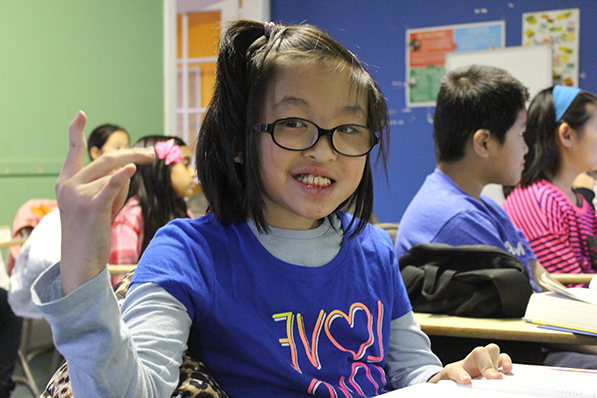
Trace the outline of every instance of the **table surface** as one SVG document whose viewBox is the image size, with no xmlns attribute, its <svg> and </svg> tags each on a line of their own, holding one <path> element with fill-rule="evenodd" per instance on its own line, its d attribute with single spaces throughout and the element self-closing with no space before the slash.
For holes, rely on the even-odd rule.
<svg viewBox="0 0 597 398">
<path fill-rule="evenodd" d="M 7 240 L 9 241 L 4 241 L 0 242 L 0 248 L 3 248 L 15 245 L 21 245 L 25 242 L 27 238 L 16 238 L 18 239 Z"/>
<path fill-rule="evenodd" d="M 553 273 L 550 274 L 553 278 L 561 283 L 566 284 L 583 284 L 590 283 L 592 279 L 596 274 L 559 274 Z"/>
<path fill-rule="evenodd" d="M 437 314 L 415 313 L 415 318 L 425 333 L 432 336 L 446 336 L 472 338 L 501 340 L 522 341 L 558 344 L 597 345 L 597 337 L 545 329 L 521 319 L 503 319 L 469 318 Z"/>
<path fill-rule="evenodd" d="M 123 265 L 121 265 L 109 264 L 108 266 L 108 270 L 111 275 L 124 275 L 137 268 L 137 264 Z"/>
</svg>

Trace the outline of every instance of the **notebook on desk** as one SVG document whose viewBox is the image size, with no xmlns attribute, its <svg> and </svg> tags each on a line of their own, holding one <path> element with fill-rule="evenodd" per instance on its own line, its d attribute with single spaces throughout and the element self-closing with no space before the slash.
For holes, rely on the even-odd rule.
<svg viewBox="0 0 597 398">
<path fill-rule="evenodd" d="M 487 380 L 482 378 L 474 379 L 470 385 L 460 385 L 452 381 L 441 381 L 437 384 L 425 383 L 391 392 L 382 396 L 389 398 L 417 398 L 431 396 L 440 396 L 444 398 L 473 397 L 494 398 L 507 396 L 512 397 L 560 397 L 597 396 L 597 371 L 589 370 L 538 366 L 514 364 L 512 372 L 497 380 Z"/>
<path fill-rule="evenodd" d="M 597 336 L 597 289 L 575 288 L 566 288 L 553 282 L 546 273 L 541 277 L 541 281 L 551 289 L 551 291 L 533 294 L 530 299 L 524 317 L 526 321 L 540 325 L 547 328 L 576 333 Z"/>
</svg>

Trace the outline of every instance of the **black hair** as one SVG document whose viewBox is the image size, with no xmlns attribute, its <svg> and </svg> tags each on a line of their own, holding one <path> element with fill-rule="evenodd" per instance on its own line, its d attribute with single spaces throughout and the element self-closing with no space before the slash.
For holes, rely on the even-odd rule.
<svg viewBox="0 0 597 398">
<path fill-rule="evenodd" d="M 125 129 L 120 126 L 113 124 L 104 124 L 95 128 L 91 133 L 88 138 L 87 145 L 88 154 L 91 160 L 91 148 L 96 147 L 101 150 L 101 149 L 106 143 L 111 135 L 117 131 L 121 131 L 125 133 L 130 140 L 129 133 Z"/>
<path fill-rule="evenodd" d="M 520 111 L 524 109 L 529 97 L 527 88 L 519 81 L 504 70 L 495 67 L 480 65 L 472 65 L 467 67 L 459 68 L 449 73 L 442 79 L 440 89 L 438 94 L 434 119 L 434 135 L 436 158 L 437 162 L 453 162 L 462 158 L 467 141 L 480 129 L 487 129 L 502 145 L 505 140 L 506 133 L 514 124 Z"/>
<path fill-rule="evenodd" d="M 152 163 L 145 165 L 137 165 L 137 172 L 132 176 L 127 200 L 135 195 L 138 199 L 143 220 L 143 228 L 144 232 L 140 257 L 159 228 L 176 218 L 188 218 L 186 202 L 176 194 L 171 181 L 171 170 L 173 163 L 166 165 L 164 159 L 160 159 L 156 156 Z M 186 146 L 185 142 L 177 137 L 157 135 L 142 137 L 132 147 L 153 147 L 157 143 L 174 139 L 175 145 Z"/>
<path fill-rule="evenodd" d="M 524 137 L 529 149 L 525 157 L 525 166 L 521 178 L 520 184 L 525 187 L 540 179 L 552 181 L 561 166 L 560 154 L 557 144 L 557 131 L 562 123 L 567 123 L 572 129 L 581 132 L 584 125 L 593 113 L 588 106 L 597 104 L 597 95 L 587 91 L 580 91 L 560 120 L 556 122 L 556 113 L 553 101 L 553 86 L 537 94 L 530 104 L 527 119 L 527 127 Z"/>
<path fill-rule="evenodd" d="M 382 162 L 385 172 L 386 166 L 389 119 L 386 104 L 378 85 L 353 54 L 324 32 L 310 25 L 296 25 L 292 26 L 276 25 L 266 38 L 263 23 L 244 20 L 238 20 L 231 23 L 220 39 L 220 44 L 214 93 L 199 132 L 196 157 L 198 175 L 211 210 L 222 224 L 244 221 L 251 216 L 260 231 L 265 232 L 269 230 L 265 220 L 260 173 L 260 160 L 258 134 L 253 132 L 253 124 L 262 122 L 261 118 L 267 86 L 278 71 L 291 61 L 308 62 L 336 61 L 349 68 L 351 80 L 358 94 L 367 97 L 367 126 L 379 135 L 380 143 L 377 160 Z M 363 176 L 357 189 L 338 209 L 343 210 L 351 209 L 358 220 L 354 234 L 361 231 L 373 214 L 373 182 L 369 154 L 367 158 Z"/>
</svg>

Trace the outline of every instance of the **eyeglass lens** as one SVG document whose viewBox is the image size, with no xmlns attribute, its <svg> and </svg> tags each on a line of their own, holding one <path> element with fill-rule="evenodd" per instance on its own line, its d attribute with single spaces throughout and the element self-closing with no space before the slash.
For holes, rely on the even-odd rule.
<svg viewBox="0 0 597 398">
<path fill-rule="evenodd" d="M 309 121 L 300 119 L 283 119 L 275 122 L 273 130 L 273 138 L 277 144 L 287 149 L 298 150 L 304 150 L 313 146 L 318 138 L 319 134 L 318 127 L 313 123 Z M 370 151 L 375 142 L 374 135 L 371 130 L 363 126 L 357 125 L 343 125 L 338 127 L 333 131 L 332 138 L 332 145 L 336 151 L 344 155 L 351 156 L 360 156 L 365 154 Z"/>
</svg>

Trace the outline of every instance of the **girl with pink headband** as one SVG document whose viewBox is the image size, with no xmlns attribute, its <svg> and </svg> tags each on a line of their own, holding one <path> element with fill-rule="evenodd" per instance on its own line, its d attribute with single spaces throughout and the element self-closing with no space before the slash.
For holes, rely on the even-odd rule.
<svg viewBox="0 0 597 398">
<path fill-rule="evenodd" d="M 139 165 L 135 174 L 132 178 L 127 200 L 123 208 L 116 217 L 112 225 L 112 245 L 109 264 L 136 264 L 149 243 L 159 228 L 176 218 L 193 218 L 192 214 L 187 208 L 185 199 L 193 194 L 195 184 L 194 180 L 196 174 L 191 165 L 191 152 L 187 145 L 179 137 L 157 136 L 145 136 L 138 140 L 134 147 L 141 148 L 153 147 L 157 156 L 153 162 L 147 165 Z M 121 278 L 113 278 L 113 284 Z"/>
<path fill-rule="evenodd" d="M 593 207 L 578 193 L 573 190 L 573 182 L 579 174 L 597 169 L 597 96 L 590 92 L 571 87 L 555 86 L 539 93 L 531 102 L 528 112 L 527 128 L 524 134 L 529 150 L 525 158 L 525 164 L 520 183 L 507 198 L 503 205 L 515 225 L 520 228 L 532 247 L 537 259 L 547 271 L 554 273 L 593 273 L 597 267 L 596 247 L 597 221 Z"/>
</svg>

